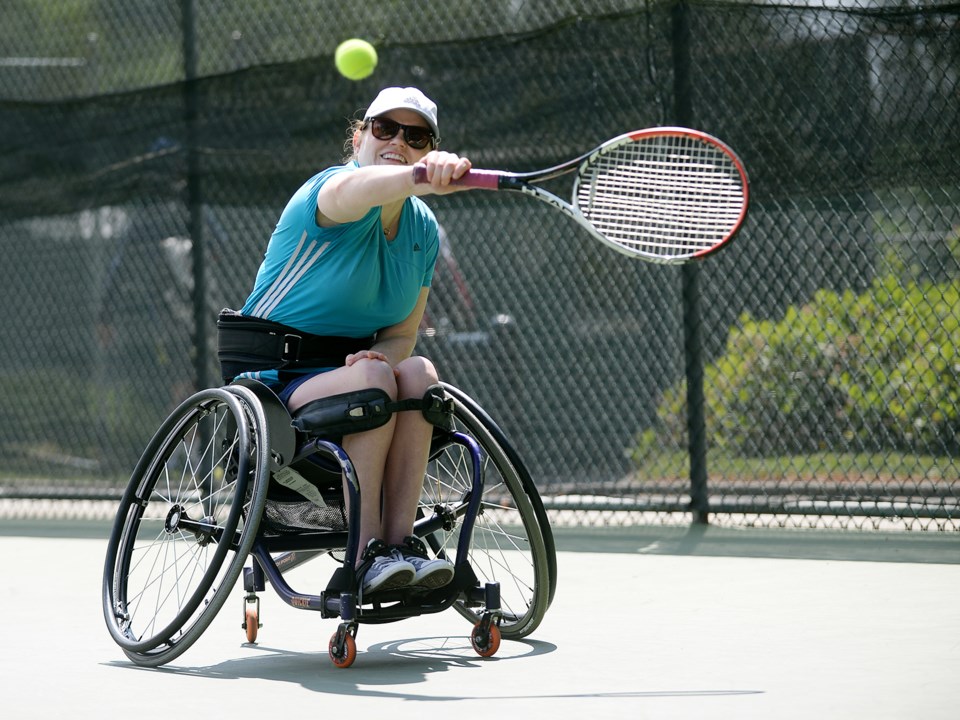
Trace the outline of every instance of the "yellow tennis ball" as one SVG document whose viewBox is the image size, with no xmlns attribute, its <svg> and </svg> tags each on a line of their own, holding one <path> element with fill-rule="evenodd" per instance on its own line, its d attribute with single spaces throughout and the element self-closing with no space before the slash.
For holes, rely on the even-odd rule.
<svg viewBox="0 0 960 720">
<path fill-rule="evenodd" d="M 343 41 L 336 49 L 334 58 L 336 67 L 343 76 L 351 80 L 361 80 L 371 75 L 376 67 L 378 59 L 376 50 L 368 41 L 356 38 Z"/>
</svg>

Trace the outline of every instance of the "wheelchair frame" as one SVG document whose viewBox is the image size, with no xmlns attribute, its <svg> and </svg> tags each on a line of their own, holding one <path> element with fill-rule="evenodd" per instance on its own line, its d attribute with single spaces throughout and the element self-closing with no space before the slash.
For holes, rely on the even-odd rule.
<svg viewBox="0 0 960 720">
<path fill-rule="evenodd" d="M 414 533 L 425 541 L 432 555 L 452 559 L 456 571 L 451 584 L 434 590 L 407 588 L 362 596 L 353 567 L 358 556 L 360 488 L 351 459 L 338 443 L 294 430 L 287 407 L 265 386 L 252 380 L 200 391 L 182 403 L 159 428 L 138 462 L 118 509 L 105 560 L 102 595 L 105 620 L 112 637 L 134 663 L 155 668 L 177 658 L 199 638 L 220 609 L 242 573 L 245 593 L 243 626 L 249 642 L 255 642 L 260 625 L 258 595 L 268 582 L 287 605 L 342 620 L 327 647 L 333 664 L 347 668 L 355 661 L 358 624 L 390 622 L 453 608 L 474 624 L 470 642 L 480 656 L 494 655 L 502 637 L 519 639 L 536 630 L 553 598 L 556 585 L 555 544 L 543 504 L 527 470 L 499 427 L 470 397 L 450 385 L 442 384 L 454 407 L 454 429 L 436 428 Z M 345 528 L 291 527 L 287 533 L 269 529 L 264 519 L 274 472 L 291 467 L 311 476 L 311 484 L 336 506 L 347 490 L 350 512 Z M 285 581 L 284 573 L 317 556 L 337 551 L 344 554 L 325 589 L 318 594 L 297 592 Z"/>
</svg>

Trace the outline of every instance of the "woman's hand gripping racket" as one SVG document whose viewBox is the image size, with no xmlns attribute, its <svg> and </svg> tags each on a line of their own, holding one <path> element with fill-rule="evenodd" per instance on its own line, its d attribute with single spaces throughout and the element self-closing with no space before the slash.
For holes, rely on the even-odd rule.
<svg viewBox="0 0 960 720">
<path fill-rule="evenodd" d="M 703 132 L 677 127 L 661 127 L 627 133 L 611 139 L 580 157 L 552 168 L 524 174 L 487 170 L 471 170 L 453 183 L 476 188 L 517 191 L 536 197 L 573 218 L 593 236 L 621 253 L 653 262 L 676 264 L 699 259 L 725 246 L 735 236 L 745 219 L 749 198 L 748 176 L 739 158 L 726 144 Z M 572 204 L 532 183 L 547 180 L 576 170 Z M 427 182 L 425 166 L 414 166 L 414 182 Z"/>
</svg>

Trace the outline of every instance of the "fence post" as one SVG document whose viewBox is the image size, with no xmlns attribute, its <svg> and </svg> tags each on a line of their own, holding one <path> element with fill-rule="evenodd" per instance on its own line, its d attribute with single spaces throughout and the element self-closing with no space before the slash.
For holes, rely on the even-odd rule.
<svg viewBox="0 0 960 720">
<path fill-rule="evenodd" d="M 208 341 L 209 326 L 208 319 L 206 268 L 202 210 L 203 204 L 199 163 L 197 129 L 198 104 L 197 89 L 197 47 L 195 33 L 195 17 L 193 0 L 181 0 L 184 70 L 184 94 L 187 176 L 188 232 L 191 242 L 191 264 L 193 279 L 192 301 L 193 313 L 193 356 L 195 390 L 210 386 L 209 372 Z"/>
<path fill-rule="evenodd" d="M 687 411 L 688 451 L 690 463 L 690 507 L 695 524 L 705 524 L 709 522 L 706 458 L 706 433 L 704 411 L 701 302 L 699 279 L 700 268 L 695 264 L 687 264 L 681 268 L 685 367 L 687 390 Z M 692 101 L 690 85 L 690 32 L 688 3 L 682 0 L 671 8 L 672 36 L 671 40 L 674 71 L 674 123 L 681 126 L 689 126 L 692 121 Z"/>
</svg>

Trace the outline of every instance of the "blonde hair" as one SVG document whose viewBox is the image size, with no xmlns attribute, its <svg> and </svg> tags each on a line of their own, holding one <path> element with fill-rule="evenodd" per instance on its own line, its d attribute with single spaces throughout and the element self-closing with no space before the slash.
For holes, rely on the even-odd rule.
<svg viewBox="0 0 960 720">
<path fill-rule="evenodd" d="M 343 162 L 347 163 L 356 159 L 356 150 L 354 144 L 354 139 L 357 133 L 362 131 L 365 124 L 365 120 L 359 119 L 351 122 L 347 129 L 347 136 L 344 143 L 343 148 L 344 153 Z"/>
</svg>

